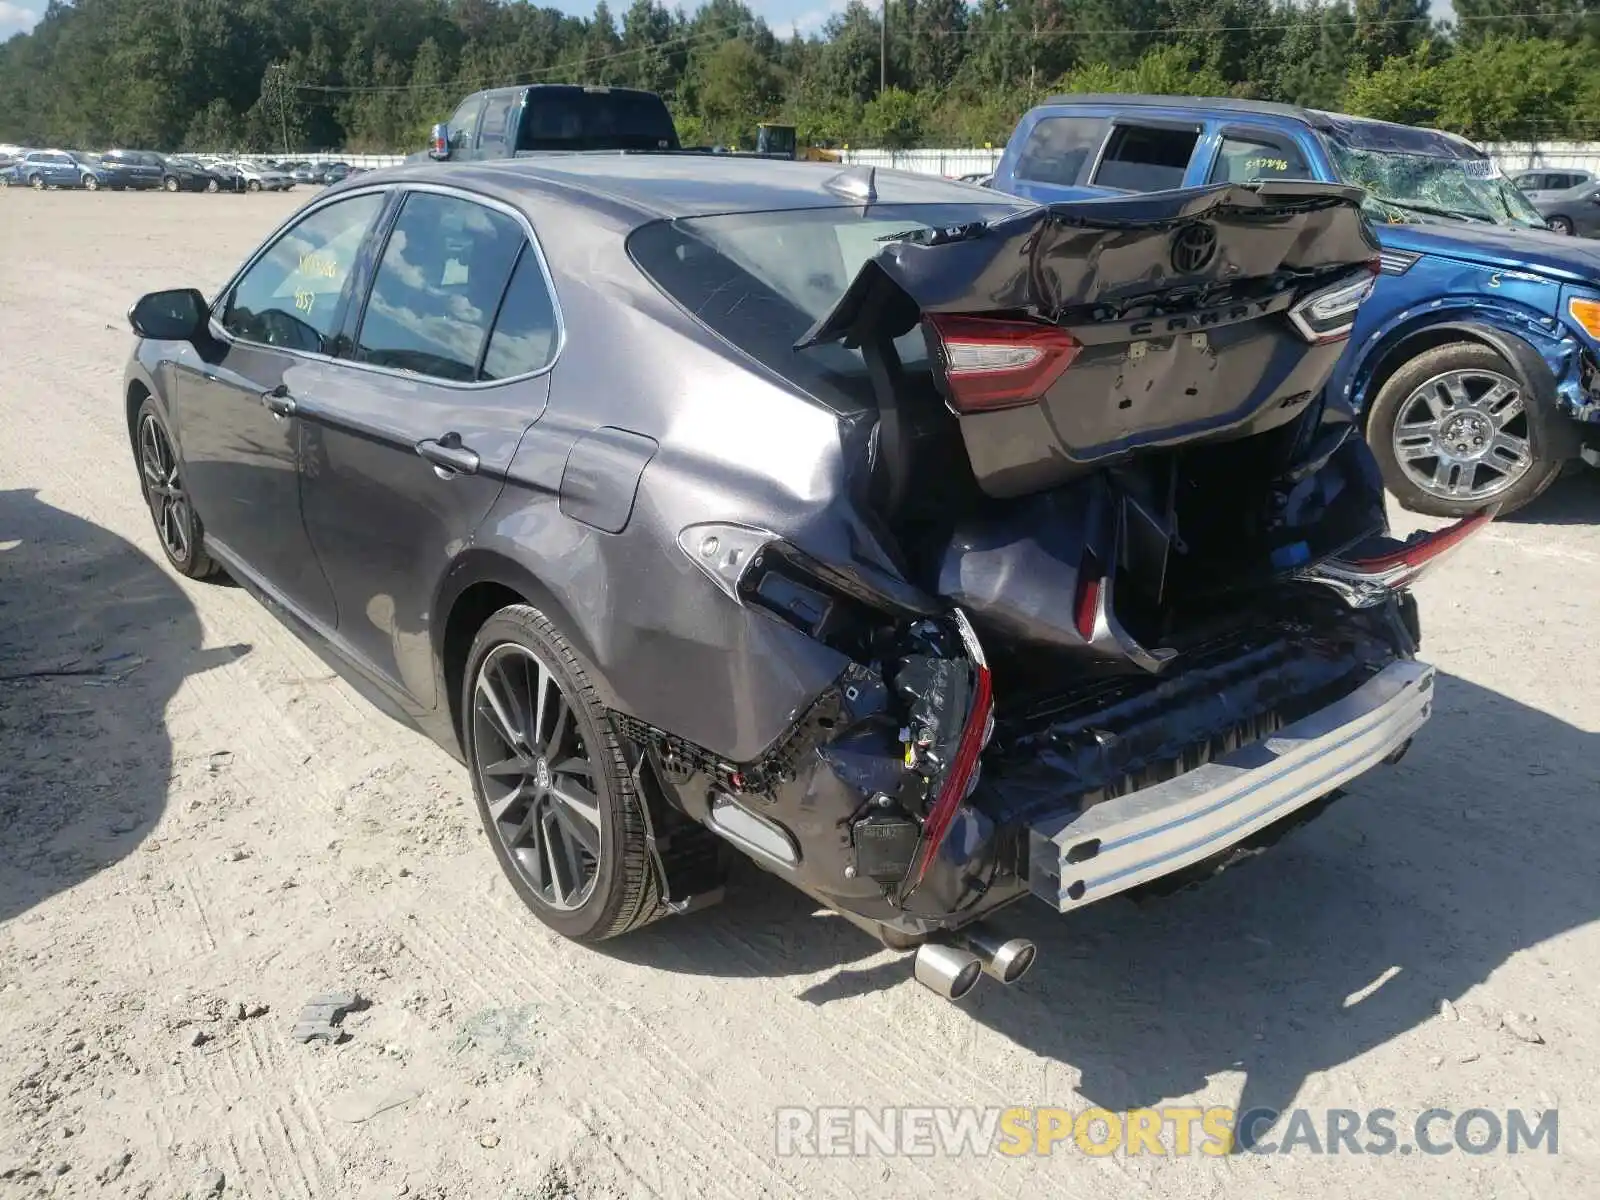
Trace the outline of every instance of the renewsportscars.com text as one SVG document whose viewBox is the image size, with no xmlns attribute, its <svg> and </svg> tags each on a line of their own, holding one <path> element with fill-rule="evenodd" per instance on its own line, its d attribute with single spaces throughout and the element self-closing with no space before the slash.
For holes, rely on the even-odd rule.
<svg viewBox="0 0 1600 1200">
<path fill-rule="evenodd" d="M 1390 1109 L 1251 1109 L 1240 1113 L 1229 1107 L 1166 1106 L 1117 1112 L 1100 1108 L 857 1107 L 779 1108 L 775 1114 L 776 1153 L 781 1156 L 818 1157 L 887 1156 L 1024 1156 L 1078 1153 L 1088 1155 L 1223 1156 L 1232 1153 L 1336 1155 L 1410 1155 L 1558 1153 L 1558 1110 L 1430 1109 L 1406 1116 Z"/>
</svg>

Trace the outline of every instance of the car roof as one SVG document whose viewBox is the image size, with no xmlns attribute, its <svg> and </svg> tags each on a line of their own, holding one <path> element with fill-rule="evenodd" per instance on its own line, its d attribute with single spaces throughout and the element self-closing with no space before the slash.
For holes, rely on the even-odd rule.
<svg viewBox="0 0 1600 1200">
<path fill-rule="evenodd" d="M 1194 109 L 1203 111 L 1236 112 L 1280 117 L 1314 123 L 1325 115 L 1317 110 L 1282 103 L 1229 98 L 1171 95 L 1142 95 L 1111 93 L 1085 93 L 1053 95 L 1042 102 L 1042 106 L 1104 106 Z"/>
<path fill-rule="evenodd" d="M 1429 153 L 1443 145 L 1456 146 L 1453 156 L 1483 157 L 1485 152 L 1468 139 L 1447 131 L 1383 121 L 1282 103 L 1219 97 L 1148 95 L 1130 95 L 1114 93 L 1054 95 L 1035 108 L 1081 107 L 1164 110 L 1210 114 L 1254 116 L 1296 122 L 1320 130 L 1348 135 L 1356 131 L 1376 144 L 1390 143 L 1415 152 Z"/>
<path fill-rule="evenodd" d="M 585 194 L 595 201 L 624 205 L 643 219 L 675 218 L 725 213 L 861 205 L 862 199 L 828 185 L 842 176 L 864 186 L 870 168 L 722 155 L 595 152 L 555 153 L 520 158 L 451 164 L 421 163 L 383 173 L 388 177 L 477 185 L 500 193 L 552 189 Z M 878 204 L 952 203 L 1004 203 L 1008 198 L 974 186 L 933 176 L 881 169 L 870 172 Z"/>
</svg>

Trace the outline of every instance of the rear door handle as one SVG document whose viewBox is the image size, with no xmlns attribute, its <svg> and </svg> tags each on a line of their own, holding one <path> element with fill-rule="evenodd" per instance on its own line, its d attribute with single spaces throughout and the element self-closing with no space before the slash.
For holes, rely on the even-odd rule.
<svg viewBox="0 0 1600 1200">
<path fill-rule="evenodd" d="M 417 453 L 435 466 L 437 472 L 444 479 L 456 474 L 473 475 L 478 471 L 481 459 L 477 453 L 462 445 L 459 434 L 451 432 L 438 439 L 426 439 L 417 443 L 415 448 Z"/>
<path fill-rule="evenodd" d="M 264 406 L 277 418 L 285 418 L 295 415 L 296 405 L 294 398 L 290 395 L 286 385 L 280 384 L 271 390 L 262 394 L 261 399 Z"/>
</svg>

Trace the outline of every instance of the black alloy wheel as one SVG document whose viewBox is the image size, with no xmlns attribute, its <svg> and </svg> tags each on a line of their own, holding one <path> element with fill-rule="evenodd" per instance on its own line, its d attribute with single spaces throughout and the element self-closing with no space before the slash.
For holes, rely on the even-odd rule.
<svg viewBox="0 0 1600 1200">
<path fill-rule="evenodd" d="M 198 579 L 214 574 L 215 568 L 203 545 L 203 528 L 182 483 L 181 474 L 171 440 L 152 400 L 147 400 L 139 412 L 136 441 L 136 450 L 142 484 L 158 537 L 168 560 L 174 568 L 187 577 Z"/>
<path fill-rule="evenodd" d="M 540 920 L 562 935 L 579 940 L 600 940 L 637 928 L 661 914 L 658 883 L 645 838 L 646 823 L 618 735 L 570 644 L 538 610 L 517 604 L 494 614 L 479 632 L 467 660 L 460 710 L 464 756 L 470 768 L 481 818 L 496 856 L 518 894 Z"/>
</svg>

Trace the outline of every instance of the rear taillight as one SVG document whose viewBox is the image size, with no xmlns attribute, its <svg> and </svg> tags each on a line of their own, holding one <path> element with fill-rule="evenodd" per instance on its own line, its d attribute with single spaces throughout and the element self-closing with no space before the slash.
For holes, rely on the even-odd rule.
<svg viewBox="0 0 1600 1200">
<path fill-rule="evenodd" d="M 1323 344 L 1348 338 L 1353 327 L 1360 304 L 1371 294 L 1381 269 L 1381 259 L 1373 258 L 1362 273 L 1312 293 L 1293 307 L 1289 313 L 1291 321 L 1306 340 L 1315 344 Z"/>
<path fill-rule="evenodd" d="M 975 673 L 973 695 L 954 756 L 941 784 L 938 795 L 924 822 L 918 855 L 907 881 L 908 889 L 913 889 L 921 882 L 943 843 L 960 806 L 976 785 L 980 755 L 993 731 L 993 702 L 990 671 L 979 642 L 964 614 L 956 609 L 955 620 L 966 651 Z"/>
<path fill-rule="evenodd" d="M 1020 406 L 1038 400 L 1081 351 L 1081 343 L 1059 327 L 1034 322 L 1003 320 L 931 313 L 924 319 L 935 339 L 947 382 L 950 405 L 959 413 L 974 413 Z"/>
<path fill-rule="evenodd" d="M 1495 508 L 1465 518 L 1445 528 L 1418 537 L 1385 554 L 1360 558 L 1339 558 L 1326 560 L 1302 572 L 1302 577 L 1334 588 L 1352 607 L 1368 607 L 1384 601 L 1392 593 L 1409 586 L 1493 519 Z"/>
</svg>

